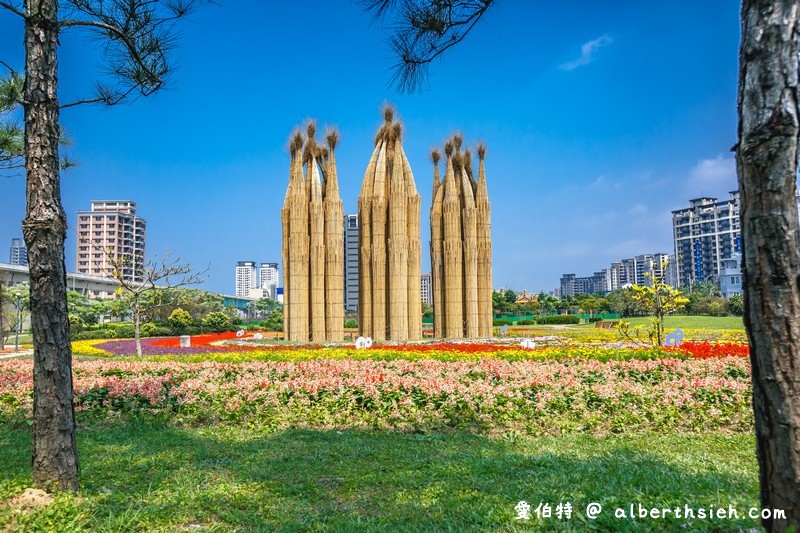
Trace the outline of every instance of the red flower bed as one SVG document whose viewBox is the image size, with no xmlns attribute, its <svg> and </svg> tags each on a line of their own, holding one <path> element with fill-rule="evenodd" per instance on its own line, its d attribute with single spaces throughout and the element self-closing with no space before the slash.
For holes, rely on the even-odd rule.
<svg viewBox="0 0 800 533">
<path fill-rule="evenodd" d="M 688 341 L 681 343 L 680 347 L 667 349 L 674 351 L 682 352 L 694 358 L 701 359 L 715 358 L 729 356 L 734 356 L 747 357 L 750 355 L 749 346 L 740 344 L 730 343 L 722 343 L 694 342 Z"/>
<path fill-rule="evenodd" d="M 252 332 L 241 337 L 237 337 L 236 332 L 223 332 L 221 333 L 211 333 L 191 336 L 191 343 L 192 347 L 209 347 L 220 348 L 211 344 L 215 342 L 236 339 L 252 339 Z M 170 337 L 153 340 L 151 344 L 155 346 L 174 348 L 180 347 L 180 337 Z M 235 349 L 249 350 L 253 348 L 249 346 L 225 346 L 226 349 L 237 350 Z"/>
</svg>

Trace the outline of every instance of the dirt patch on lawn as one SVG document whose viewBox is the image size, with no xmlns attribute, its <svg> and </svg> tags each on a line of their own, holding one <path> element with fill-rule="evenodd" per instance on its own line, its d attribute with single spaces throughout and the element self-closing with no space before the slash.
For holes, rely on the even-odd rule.
<svg viewBox="0 0 800 533">
<path fill-rule="evenodd" d="M 45 491 L 38 489 L 28 488 L 20 495 L 13 498 L 7 502 L 8 507 L 12 509 L 23 510 L 30 510 L 47 506 L 53 503 L 53 497 Z"/>
</svg>

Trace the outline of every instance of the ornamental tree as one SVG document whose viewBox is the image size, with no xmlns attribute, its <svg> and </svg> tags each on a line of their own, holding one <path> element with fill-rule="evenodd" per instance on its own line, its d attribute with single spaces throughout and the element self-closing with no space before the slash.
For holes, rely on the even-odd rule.
<svg viewBox="0 0 800 533">
<path fill-rule="evenodd" d="M 682 310 L 689 301 L 679 290 L 668 285 L 654 276 L 652 285 L 631 285 L 631 299 L 640 305 L 652 318 L 651 322 L 652 326 L 650 333 L 651 339 L 656 346 L 662 345 L 665 335 L 664 316 Z"/>
<path fill-rule="evenodd" d="M 141 330 L 142 318 L 145 307 L 145 295 L 152 295 L 158 292 L 203 283 L 208 269 L 198 272 L 194 272 L 190 264 L 181 262 L 180 257 L 171 258 L 168 254 L 160 258 L 156 257 L 146 262 L 141 270 L 137 272 L 139 280 L 136 280 L 126 273 L 136 271 L 139 263 L 139 257 L 132 254 L 118 254 L 114 248 L 103 249 L 96 248 L 104 253 L 105 263 L 96 262 L 96 266 L 104 270 L 105 275 L 113 278 L 119 283 L 118 296 L 128 295 L 134 323 L 134 333 L 137 355 L 142 358 L 141 337 Z M 188 312 L 180 309 L 191 321 L 192 317 Z"/>
</svg>

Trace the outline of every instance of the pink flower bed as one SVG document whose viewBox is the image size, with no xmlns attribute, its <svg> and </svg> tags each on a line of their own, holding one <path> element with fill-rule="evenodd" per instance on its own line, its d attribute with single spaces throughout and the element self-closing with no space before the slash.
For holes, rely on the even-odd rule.
<svg viewBox="0 0 800 533">
<path fill-rule="evenodd" d="M 472 427 L 482 430 L 514 428 L 534 433 L 572 431 L 603 432 L 670 428 L 682 430 L 727 429 L 736 431 L 749 429 L 751 422 L 749 361 L 741 356 L 693 360 L 672 359 L 615 361 L 514 361 L 487 359 L 452 362 L 429 360 L 354 360 L 268 361 L 237 363 L 124 362 L 120 361 L 75 361 L 74 368 L 76 406 L 86 416 L 119 416 L 132 413 L 145 413 L 185 422 L 208 421 L 258 424 L 271 427 L 389 427 L 408 429 L 432 427 Z M 32 362 L 26 359 L 0 362 L 0 417 L 30 417 L 32 402 Z"/>
</svg>

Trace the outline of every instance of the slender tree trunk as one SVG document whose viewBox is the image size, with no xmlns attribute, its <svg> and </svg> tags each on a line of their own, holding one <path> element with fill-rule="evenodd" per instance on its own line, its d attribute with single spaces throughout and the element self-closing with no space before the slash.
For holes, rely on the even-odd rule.
<svg viewBox="0 0 800 533">
<path fill-rule="evenodd" d="M 5 290 L 5 286 L 0 282 L 0 350 L 3 350 L 5 346 L 6 333 L 6 329 L 8 326 L 6 319 L 6 308 L 7 300 Z M 10 328 L 8 328 L 9 333 L 10 335 Z"/>
<path fill-rule="evenodd" d="M 66 273 L 64 261 L 64 241 L 66 233 L 66 218 L 60 199 L 58 142 L 59 136 L 59 108 L 57 96 L 57 62 L 58 30 L 56 25 L 58 2 L 54 0 L 26 0 L 27 16 L 25 27 L 26 67 L 24 94 L 25 145 L 27 184 L 27 209 L 23 230 L 29 256 L 31 321 L 34 346 L 33 479 L 35 485 L 51 490 L 78 489 L 78 460 L 76 442 L 72 378 L 72 362 L 66 292 Z"/>
<path fill-rule="evenodd" d="M 138 293 L 134 293 L 134 315 L 135 337 L 135 343 L 137 354 L 140 359 L 142 358 L 141 337 L 140 331 L 141 317 L 141 313 L 140 296 Z"/>
<path fill-rule="evenodd" d="M 737 166 L 741 196 L 741 222 L 744 259 L 743 266 L 745 318 L 751 350 L 754 412 L 762 507 L 786 511 L 786 520 L 765 519 L 762 524 L 770 531 L 785 531 L 791 526 L 800 527 L 800 277 L 800 255 L 795 194 L 798 164 L 798 46 L 800 5 L 794 0 L 744 0 L 742 6 L 742 34 L 738 96 L 739 130 Z"/>
</svg>

